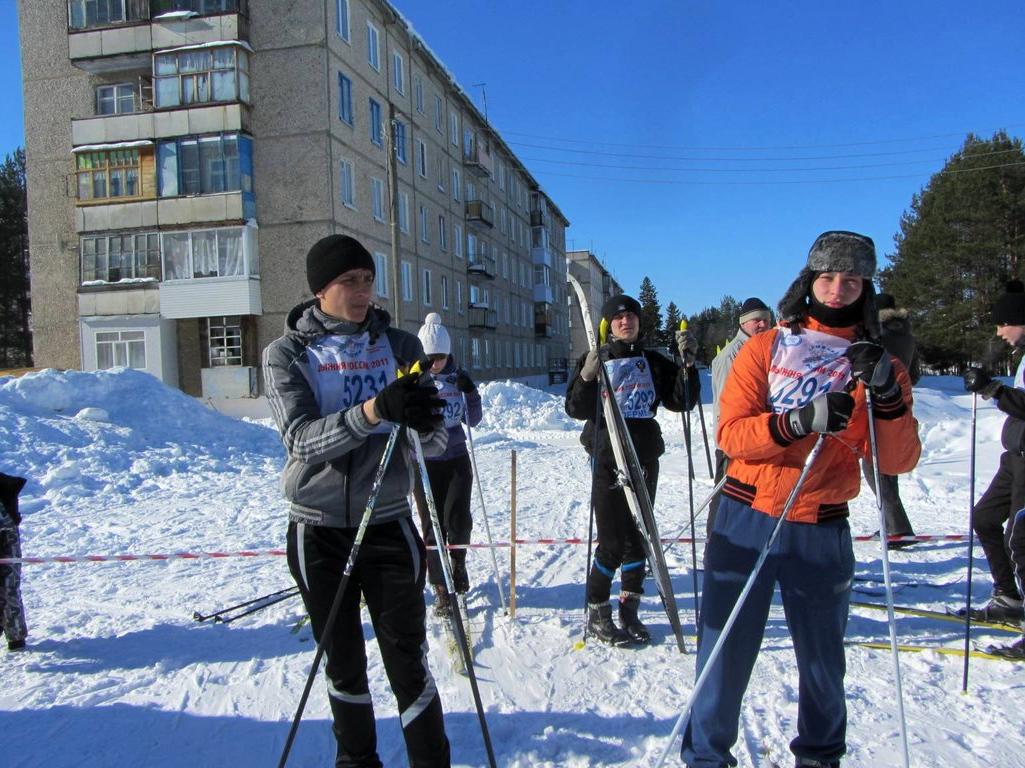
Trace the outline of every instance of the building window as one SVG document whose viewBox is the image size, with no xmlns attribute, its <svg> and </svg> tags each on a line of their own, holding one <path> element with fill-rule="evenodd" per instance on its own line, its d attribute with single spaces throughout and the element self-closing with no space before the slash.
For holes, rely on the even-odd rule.
<svg viewBox="0 0 1025 768">
<path fill-rule="evenodd" d="M 398 194 L 399 198 L 399 225 L 401 232 L 408 234 L 409 232 L 409 198 L 408 193 L 400 191 Z"/>
<path fill-rule="evenodd" d="M 69 14 L 69 27 L 74 30 L 86 29 L 92 27 L 113 25 L 133 21 L 149 20 L 150 16 L 149 3 L 132 2 L 132 0 L 70 0 L 68 4 Z"/>
<path fill-rule="evenodd" d="M 137 89 L 134 84 L 99 85 L 96 89 L 96 115 L 130 114 L 138 111 L 136 96 Z"/>
<path fill-rule="evenodd" d="M 369 20 L 367 23 L 367 55 L 369 64 L 375 71 L 380 71 L 379 44 L 379 31 Z"/>
<path fill-rule="evenodd" d="M 424 111 L 424 94 L 423 81 L 421 75 L 414 75 L 414 101 L 417 112 L 423 115 Z"/>
<path fill-rule="evenodd" d="M 249 251 L 253 243 L 247 245 L 243 227 L 224 228 L 162 233 L 161 238 L 161 247 L 164 281 L 220 277 L 240 277 L 259 274 L 254 253 Z"/>
<path fill-rule="evenodd" d="M 248 52 L 240 46 L 231 45 L 211 48 L 196 48 L 155 54 L 153 67 L 155 104 L 157 108 L 173 107 L 196 103 L 241 101 L 249 103 L 249 83 Z"/>
<path fill-rule="evenodd" d="M 456 223 L 454 226 L 454 250 L 456 257 L 461 259 L 463 256 L 463 228 L 461 224 Z"/>
<path fill-rule="evenodd" d="M 405 90 L 404 71 L 404 61 L 400 52 L 392 51 L 392 80 L 395 90 L 400 94 L 404 95 Z"/>
<path fill-rule="evenodd" d="M 484 339 L 484 352 L 485 350 L 484 361 L 485 367 L 489 368 L 492 367 L 492 347 L 490 339 Z"/>
<path fill-rule="evenodd" d="M 453 169 L 451 173 L 452 183 L 452 196 L 454 201 L 459 202 L 461 201 L 461 176 L 460 171 Z"/>
<path fill-rule="evenodd" d="M 347 160 L 342 160 L 340 174 L 340 189 L 341 201 L 346 207 L 355 208 L 355 188 L 354 167 L 352 162 Z"/>
<path fill-rule="evenodd" d="M 138 197 L 141 193 L 140 178 L 140 153 L 138 149 L 119 149 L 106 151 L 76 153 L 77 196 L 79 200 L 95 200 Z"/>
<path fill-rule="evenodd" d="M 339 98 L 339 118 L 350 125 L 354 124 L 354 118 L 352 100 L 352 81 L 345 75 L 340 72 L 338 74 Z"/>
<path fill-rule="evenodd" d="M 442 252 L 447 251 L 447 223 L 444 215 L 439 214 L 438 218 L 439 240 L 439 247 Z"/>
<path fill-rule="evenodd" d="M 447 310 L 449 307 L 449 297 L 448 278 L 445 274 L 440 277 L 441 288 L 442 308 Z"/>
<path fill-rule="evenodd" d="M 416 139 L 417 147 L 417 153 L 416 158 L 418 174 L 423 178 L 427 178 L 427 148 L 425 142 L 420 139 Z"/>
<path fill-rule="evenodd" d="M 209 367 L 241 366 L 243 362 L 242 351 L 242 332 L 241 321 L 238 316 L 207 317 L 208 329 L 208 349 Z"/>
<path fill-rule="evenodd" d="M 195 138 L 184 138 L 159 143 L 158 152 L 159 196 L 166 197 L 185 195 L 211 194 L 235 191 L 251 192 L 252 182 L 250 173 L 252 152 L 251 138 L 236 134 Z"/>
<path fill-rule="evenodd" d="M 437 176 L 438 180 L 437 187 L 438 191 L 444 193 L 445 191 L 445 183 L 447 175 L 447 170 L 444 153 L 439 153 L 437 157 Z"/>
<path fill-rule="evenodd" d="M 380 147 L 383 141 L 382 124 L 382 116 L 380 104 L 370 97 L 369 102 L 369 111 L 370 115 L 369 126 L 369 136 L 372 143 Z"/>
<path fill-rule="evenodd" d="M 473 368 L 481 368 L 481 340 L 475 337 L 471 339 L 471 364 Z"/>
<path fill-rule="evenodd" d="M 82 237 L 80 243 L 82 274 L 82 281 L 86 283 L 95 281 L 112 282 L 143 278 L 151 278 L 159 280 L 161 274 L 160 263 L 159 238 L 156 233 L 141 233 Z"/>
<path fill-rule="evenodd" d="M 464 314 L 463 299 L 463 282 L 457 278 L 456 283 L 456 309 L 459 314 Z"/>
<path fill-rule="evenodd" d="M 450 142 L 455 146 L 459 146 L 459 140 L 460 136 L 459 127 L 459 119 L 457 113 L 450 111 L 449 114 L 449 128 Z"/>
<path fill-rule="evenodd" d="M 402 295 L 403 301 L 408 302 L 413 301 L 411 266 L 408 261 L 403 261 L 401 265 L 402 291 Z"/>
<path fill-rule="evenodd" d="M 388 298 L 388 290 L 388 260 L 386 255 L 379 252 L 374 252 L 375 268 L 375 292 L 378 297 Z"/>
<path fill-rule="evenodd" d="M 212 15 L 231 12 L 246 12 L 245 4 L 247 0 L 150 0 L 149 4 L 153 17 L 172 11 L 192 11 L 198 15 Z M 130 6 L 148 5 L 143 0 L 131 0 Z M 94 0 L 87 0 L 88 3 Z"/>
<path fill-rule="evenodd" d="M 500 159 L 497 163 L 497 176 L 498 186 L 500 191 L 505 191 L 505 169 L 504 165 Z"/>
<path fill-rule="evenodd" d="M 145 338 L 144 330 L 124 330 L 122 331 L 101 331 L 96 333 L 95 337 L 97 369 L 101 370 L 116 367 L 127 367 L 135 369 L 146 369 Z"/>
<path fill-rule="evenodd" d="M 443 102 L 441 96 L 436 94 L 435 97 L 435 111 L 434 118 L 435 128 L 438 133 L 443 133 Z"/>
<path fill-rule="evenodd" d="M 431 278 L 431 271 L 428 269 L 423 269 L 423 288 L 422 290 L 423 304 L 429 307 L 432 303 Z"/>
<path fill-rule="evenodd" d="M 399 120 L 394 120 L 394 127 L 395 149 L 395 155 L 399 162 L 403 164 L 407 164 L 406 129 L 405 123 Z"/>
<path fill-rule="evenodd" d="M 420 234 L 422 242 L 426 243 L 430 243 L 429 220 L 429 216 L 427 208 L 421 205 L 419 208 L 419 222 Z"/>
<path fill-rule="evenodd" d="M 373 214 L 375 220 L 384 222 L 384 185 L 382 180 L 377 178 L 371 177 L 372 188 Z"/>
<path fill-rule="evenodd" d="M 349 41 L 350 37 L 349 4 L 347 0 L 336 0 L 336 13 L 337 17 L 336 26 L 337 35 L 344 40 Z"/>
</svg>

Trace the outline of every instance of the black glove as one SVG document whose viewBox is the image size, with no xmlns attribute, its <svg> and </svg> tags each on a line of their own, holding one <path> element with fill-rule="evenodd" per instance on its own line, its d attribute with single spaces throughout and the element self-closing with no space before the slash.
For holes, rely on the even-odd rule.
<svg viewBox="0 0 1025 768">
<path fill-rule="evenodd" d="M 466 372 L 462 370 L 458 370 L 456 377 L 456 385 L 458 390 L 463 393 L 469 394 L 475 391 L 476 387 L 472 380 Z"/>
<path fill-rule="evenodd" d="M 854 400 L 847 392 L 834 391 L 815 399 L 801 408 L 792 410 L 783 414 L 790 432 L 798 437 L 804 436 L 813 432 L 820 433 L 839 432 L 846 428 L 854 408 Z"/>
<path fill-rule="evenodd" d="M 982 368 L 975 367 L 971 367 L 966 370 L 963 378 L 966 391 L 977 393 L 986 399 L 998 396 L 1004 385 L 1000 382 L 992 379 Z"/>
<path fill-rule="evenodd" d="M 870 341 L 859 341 L 851 344 L 843 354 L 851 363 L 851 375 L 854 380 L 861 382 L 872 389 L 873 393 L 880 395 L 893 393 L 897 385 L 894 371 L 890 360 L 890 356 L 882 346 Z"/>
<path fill-rule="evenodd" d="M 433 429 L 442 419 L 441 411 L 444 407 L 444 402 L 438 395 L 436 387 L 419 385 L 420 373 L 400 377 L 388 385 L 374 398 L 374 412 L 382 420 L 398 424 L 407 425 L 420 432 L 427 432 Z"/>
</svg>

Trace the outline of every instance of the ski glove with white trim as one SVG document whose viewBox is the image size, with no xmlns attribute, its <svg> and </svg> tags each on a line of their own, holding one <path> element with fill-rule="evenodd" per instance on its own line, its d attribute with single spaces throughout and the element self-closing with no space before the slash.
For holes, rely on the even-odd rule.
<svg viewBox="0 0 1025 768">
<path fill-rule="evenodd" d="M 679 354 L 683 360 L 685 365 L 690 366 L 695 362 L 698 349 L 698 341 L 695 335 L 688 330 L 677 330 L 674 335 Z"/>
<path fill-rule="evenodd" d="M 420 386 L 420 373 L 400 377 L 386 386 L 374 399 L 374 411 L 379 418 L 392 423 L 406 425 L 420 432 L 430 432 L 442 419 L 441 411 L 446 403 L 438 396 L 436 386 Z"/>
<path fill-rule="evenodd" d="M 596 379 L 599 370 L 600 360 L 597 350 L 593 349 L 588 352 L 580 372 L 580 378 L 585 381 L 592 381 Z"/>
<path fill-rule="evenodd" d="M 976 367 L 971 367 L 966 370 L 963 378 L 966 391 L 980 394 L 984 399 L 988 399 L 998 397 L 1004 386 L 1001 382 L 992 379 L 982 368 Z"/>
<path fill-rule="evenodd" d="M 874 396 L 885 396 L 892 395 L 897 388 L 897 384 L 894 370 L 892 366 L 889 353 L 879 344 L 869 341 L 858 341 L 851 344 L 843 354 L 851 363 L 851 377 L 871 388 Z"/>
<path fill-rule="evenodd" d="M 854 408 L 854 400 L 847 392 L 829 392 L 813 400 L 805 406 L 776 415 L 770 421 L 769 427 L 774 440 L 781 445 L 788 445 L 798 439 L 812 433 L 828 433 L 839 432 L 846 428 Z"/>
</svg>

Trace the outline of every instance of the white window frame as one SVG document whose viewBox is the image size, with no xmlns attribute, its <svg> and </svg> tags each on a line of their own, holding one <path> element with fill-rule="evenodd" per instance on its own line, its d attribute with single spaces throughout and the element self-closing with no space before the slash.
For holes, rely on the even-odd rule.
<svg viewBox="0 0 1025 768">
<path fill-rule="evenodd" d="M 351 126 L 354 126 L 354 110 L 352 96 L 352 79 L 339 70 L 338 75 L 339 109 L 338 114 L 340 120 Z"/>
<path fill-rule="evenodd" d="M 355 170 L 353 162 L 343 158 L 340 162 L 340 198 L 343 205 L 348 208 L 355 210 L 356 191 Z"/>
<path fill-rule="evenodd" d="M 427 178 L 427 145 L 422 139 L 418 138 L 416 139 L 417 147 L 417 170 L 419 175 L 423 178 Z"/>
<path fill-rule="evenodd" d="M 423 243 L 430 244 L 430 234 L 429 225 L 430 221 L 429 212 L 426 206 L 420 204 L 419 209 L 419 218 L 420 238 Z"/>
<path fill-rule="evenodd" d="M 207 344 L 206 353 L 211 368 L 224 367 L 242 367 L 244 359 L 244 331 L 240 316 L 217 316 L 206 318 L 207 332 L 206 340 Z M 219 354 L 215 357 L 214 348 L 224 350 L 224 354 Z M 215 341 L 221 343 L 215 346 Z"/>
<path fill-rule="evenodd" d="M 404 58 L 400 51 L 392 51 L 392 83 L 395 90 L 401 95 L 405 95 Z"/>
<path fill-rule="evenodd" d="M 462 259 L 464 251 L 463 240 L 463 226 L 459 223 L 454 223 L 454 253 L 457 258 Z"/>
<path fill-rule="evenodd" d="M 453 168 L 451 172 L 452 184 L 452 197 L 454 201 L 461 202 L 461 198 L 462 192 L 461 187 L 462 183 L 460 170 Z"/>
<path fill-rule="evenodd" d="M 463 280 L 456 278 L 456 307 L 458 314 L 463 315 L 464 313 L 463 290 Z"/>
<path fill-rule="evenodd" d="M 409 216 L 409 196 L 407 192 L 403 191 L 399 191 L 398 195 L 399 199 L 399 225 L 401 233 L 409 234 L 410 229 Z"/>
<path fill-rule="evenodd" d="M 383 116 L 381 104 L 373 98 L 369 98 L 368 103 L 368 113 L 369 135 L 371 142 L 378 147 L 383 147 Z"/>
<path fill-rule="evenodd" d="M 96 331 L 93 341 L 97 370 L 105 370 L 100 367 L 100 344 L 111 347 L 112 367 L 129 367 L 139 370 L 146 370 L 146 348 L 145 329 L 105 329 Z M 134 348 L 138 350 L 137 345 L 141 345 L 142 359 L 142 366 L 133 366 L 129 365 L 131 357 L 130 350 Z M 105 338 L 101 340 L 100 336 L 112 336 L 116 334 L 117 338 Z M 123 362 L 119 363 L 118 351 Z M 125 337 L 130 334 L 130 338 Z"/>
<path fill-rule="evenodd" d="M 380 32 L 368 19 L 367 24 L 367 59 L 368 63 L 375 71 L 380 72 Z"/>
<path fill-rule="evenodd" d="M 409 302 L 413 301 L 412 274 L 412 265 L 407 261 L 402 261 L 401 265 L 402 289 L 402 298 L 404 302 Z"/>
<path fill-rule="evenodd" d="M 447 222 L 443 213 L 438 215 L 439 239 L 439 247 L 442 252 L 447 252 L 448 248 Z"/>
<path fill-rule="evenodd" d="M 413 75 L 414 87 L 414 101 L 416 109 L 419 114 L 424 114 L 424 93 L 423 78 L 419 74 Z"/>
<path fill-rule="evenodd" d="M 381 222 L 385 222 L 384 209 L 384 184 L 383 180 L 375 177 L 371 177 L 372 195 L 372 203 L 373 216 L 376 221 Z"/>
<path fill-rule="evenodd" d="M 431 271 L 428 267 L 422 270 L 422 296 L 423 300 L 422 302 L 424 306 L 432 306 Z"/>
<path fill-rule="evenodd" d="M 443 126 L 443 101 L 440 95 L 435 94 L 435 126 L 436 132 L 443 135 L 444 131 Z"/>
<path fill-rule="evenodd" d="M 376 269 L 375 280 L 375 292 L 378 297 L 384 298 L 388 298 L 388 287 L 389 283 L 388 276 L 388 258 L 386 254 L 379 252 L 375 252 L 374 257 Z"/>
<path fill-rule="evenodd" d="M 460 146 L 460 140 L 461 136 L 459 128 L 459 114 L 451 110 L 449 112 L 449 137 L 451 145 L 458 147 Z"/>
<path fill-rule="evenodd" d="M 336 5 L 336 30 L 338 37 L 347 42 L 351 42 L 350 37 L 351 33 L 349 11 L 349 4 L 348 0 L 337 0 Z"/>
<path fill-rule="evenodd" d="M 449 310 L 449 296 L 448 275 L 441 275 L 440 279 L 441 289 L 442 309 Z"/>
</svg>

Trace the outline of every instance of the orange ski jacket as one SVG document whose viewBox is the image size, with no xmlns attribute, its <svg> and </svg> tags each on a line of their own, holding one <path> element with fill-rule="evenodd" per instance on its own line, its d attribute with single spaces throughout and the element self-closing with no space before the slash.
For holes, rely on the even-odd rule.
<svg viewBox="0 0 1025 768">
<path fill-rule="evenodd" d="M 772 517 L 779 517 L 818 435 L 813 433 L 790 442 L 769 424 L 776 418 L 768 402 L 768 375 L 780 332 L 779 328 L 754 336 L 741 349 L 728 376 L 720 400 L 720 418 L 717 428 L 717 444 L 730 458 L 723 494 Z M 788 515 L 790 521 L 810 523 L 848 515 L 848 501 L 859 494 L 861 477 L 859 460 L 870 453 L 864 385 L 859 382 L 851 393 L 856 404 L 846 429 L 829 435 L 798 496 Z M 900 397 L 888 402 L 873 399 L 879 464 L 882 474 L 894 475 L 911 471 L 916 465 L 921 452 L 917 423 L 912 413 L 912 390 L 907 371 L 897 358 L 890 356 L 900 389 Z M 802 327 L 854 341 L 857 328 L 830 328 L 808 317 L 800 323 Z"/>
</svg>

